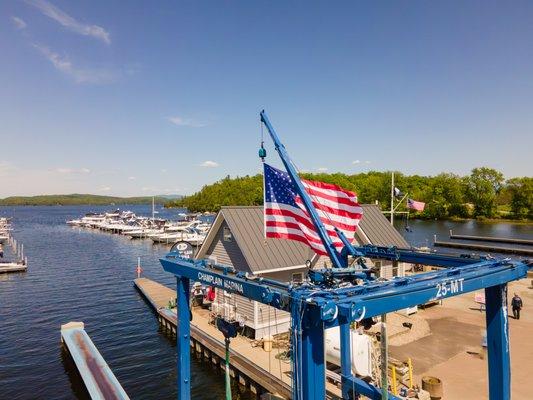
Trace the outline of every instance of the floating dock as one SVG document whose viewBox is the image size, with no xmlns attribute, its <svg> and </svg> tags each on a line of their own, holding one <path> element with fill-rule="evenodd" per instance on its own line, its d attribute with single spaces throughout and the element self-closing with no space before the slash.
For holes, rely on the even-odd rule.
<svg viewBox="0 0 533 400">
<path fill-rule="evenodd" d="M 522 245 L 528 245 L 533 246 L 533 240 L 512 238 L 492 237 L 468 235 L 453 234 L 453 230 L 450 230 L 450 239 L 456 239 L 476 241 L 506 243 Z"/>
<path fill-rule="evenodd" d="M 70 322 L 61 326 L 61 339 L 68 350 L 80 374 L 92 400 L 124 400 L 130 399 L 101 355 L 84 329 L 84 322 Z"/>
<path fill-rule="evenodd" d="M 11 262 L 0 262 L 0 273 L 21 272 L 23 272 L 27 270 L 27 266 L 25 263 Z"/>
<path fill-rule="evenodd" d="M 264 351 L 261 347 L 252 347 L 250 339 L 239 336 L 231 340 L 230 358 L 231 362 L 231 374 L 238 382 L 257 394 L 272 393 L 282 398 L 291 399 L 291 363 L 279 360 L 279 352 L 275 349 L 269 352 Z M 199 358 L 205 359 L 224 369 L 225 348 L 223 335 L 213 325 L 209 323 L 207 310 L 198 310 L 192 309 L 193 318 L 191 322 L 191 347 Z M 157 314 L 159 322 L 163 328 L 173 335 L 176 334 L 177 315 L 174 309 L 168 309 L 168 303 L 176 298 L 176 292 L 163 285 L 145 278 L 139 278 L 134 280 L 135 287 L 140 291 Z M 341 394 L 339 389 L 333 383 L 328 383 L 328 398 L 338 398 Z M 331 372 L 332 377 L 339 379 L 337 374 Z"/>
<path fill-rule="evenodd" d="M 439 241 L 435 238 L 434 242 L 434 246 L 439 247 L 459 248 L 460 249 L 477 250 L 482 251 L 488 253 L 498 253 L 513 254 L 520 255 L 533 256 L 533 250 L 531 249 L 518 248 L 514 247 L 495 246 L 479 244 L 473 244 L 457 242 L 443 241 Z"/>
</svg>

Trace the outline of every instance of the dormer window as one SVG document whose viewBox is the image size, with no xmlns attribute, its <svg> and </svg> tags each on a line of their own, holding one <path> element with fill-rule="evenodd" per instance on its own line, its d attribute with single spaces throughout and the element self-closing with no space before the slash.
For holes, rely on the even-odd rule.
<svg viewBox="0 0 533 400">
<path fill-rule="evenodd" d="M 226 242 L 231 242 L 233 239 L 232 233 L 229 227 L 225 226 L 223 229 L 223 241 Z"/>
</svg>

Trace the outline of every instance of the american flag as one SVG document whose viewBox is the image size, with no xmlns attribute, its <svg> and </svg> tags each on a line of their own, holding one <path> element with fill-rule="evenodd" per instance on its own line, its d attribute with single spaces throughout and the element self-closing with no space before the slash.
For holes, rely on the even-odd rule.
<svg viewBox="0 0 533 400">
<path fill-rule="evenodd" d="M 408 199 L 407 202 L 407 206 L 409 209 L 413 209 L 417 211 L 423 211 L 425 207 L 425 203 L 423 202 L 417 201 L 410 199 Z"/>
<path fill-rule="evenodd" d="M 299 241 L 309 246 L 319 255 L 328 255 L 307 211 L 292 182 L 288 173 L 264 164 L 264 209 L 265 237 L 270 238 L 279 238 Z M 352 241 L 363 211 L 357 202 L 356 194 L 331 184 L 306 180 L 302 180 L 302 184 L 312 200 L 314 206 L 332 241 L 337 249 L 341 250 L 343 245 L 334 230 L 335 227 L 344 233 L 348 240 Z"/>
</svg>

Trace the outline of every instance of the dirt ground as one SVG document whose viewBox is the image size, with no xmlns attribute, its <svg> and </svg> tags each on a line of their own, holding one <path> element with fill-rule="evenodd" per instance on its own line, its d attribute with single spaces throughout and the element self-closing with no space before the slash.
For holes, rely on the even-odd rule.
<svg viewBox="0 0 533 400">
<path fill-rule="evenodd" d="M 485 330 L 485 314 L 474 301 L 474 292 L 445 300 L 442 304 L 418 311 L 418 316 L 427 320 L 430 328 L 430 334 L 404 345 L 389 347 L 391 356 L 400 360 L 412 359 L 416 383 L 421 384 L 421 376 L 428 375 L 438 377 L 443 381 L 444 393 L 443 400 L 454 400 L 458 399 L 479 400 L 488 399 L 488 383 L 487 360 L 480 358 L 482 337 Z M 511 361 L 512 400 L 524 400 L 533 398 L 531 394 L 533 379 L 533 288 L 531 288 L 531 278 L 508 284 L 509 302 L 515 292 L 522 297 L 524 305 L 520 320 L 509 319 Z M 511 308 L 508 313 L 512 315 Z"/>
</svg>

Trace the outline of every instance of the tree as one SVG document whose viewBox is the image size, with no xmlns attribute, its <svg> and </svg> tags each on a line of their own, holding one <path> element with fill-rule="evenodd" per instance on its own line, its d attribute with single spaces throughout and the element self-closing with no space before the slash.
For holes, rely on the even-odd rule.
<svg viewBox="0 0 533 400">
<path fill-rule="evenodd" d="M 514 178 L 507 181 L 507 188 L 511 195 L 511 212 L 513 217 L 518 219 L 533 218 L 533 178 L 527 177 L 523 177 L 521 178 Z"/>
<path fill-rule="evenodd" d="M 465 217 L 468 215 L 467 210 L 464 204 L 464 185 L 461 177 L 453 174 L 446 173 L 442 173 L 429 179 L 426 187 L 422 195 L 418 197 L 426 202 L 426 207 L 423 216 L 434 218 Z"/>
<path fill-rule="evenodd" d="M 469 212 L 466 202 L 471 202 L 473 206 L 473 217 L 495 217 L 497 205 L 509 207 L 514 218 L 533 218 L 533 178 L 528 177 L 511 179 L 503 186 L 503 174 L 493 169 L 484 167 L 473 169 L 470 175 L 464 178 L 450 173 L 442 173 L 435 176 L 407 175 L 395 171 L 395 185 L 411 198 L 425 202 L 426 206 L 425 211 L 415 214 L 420 218 L 432 218 L 469 217 Z M 204 186 L 199 192 L 168 204 L 168 206 L 186 207 L 191 211 L 218 211 L 222 206 L 235 205 L 261 205 L 263 201 L 263 191 L 262 174 L 253 176 L 235 177 L 228 176 L 212 184 Z M 302 174 L 305 179 L 328 182 L 356 192 L 360 203 L 365 204 L 373 203 L 377 200 L 383 210 L 388 210 L 390 206 L 390 184 L 391 172 L 368 171 L 370 172 L 350 175 L 341 173 L 327 174 Z M 406 210 L 405 201 L 398 206 L 398 211 Z"/>
<path fill-rule="evenodd" d="M 474 204 L 474 217 L 493 217 L 496 213 L 496 197 L 504 181 L 503 173 L 487 167 L 473 168 L 470 176 L 465 179 L 467 189 L 466 191 L 468 199 Z"/>
</svg>

